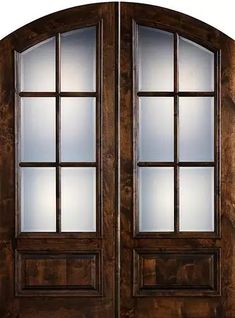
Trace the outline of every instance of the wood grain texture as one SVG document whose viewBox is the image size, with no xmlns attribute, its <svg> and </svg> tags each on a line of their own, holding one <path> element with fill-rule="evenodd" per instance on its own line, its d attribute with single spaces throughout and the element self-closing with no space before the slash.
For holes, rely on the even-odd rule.
<svg viewBox="0 0 235 318">
<path fill-rule="evenodd" d="M 92 297 L 102 295 L 102 258 L 101 251 L 87 251 L 60 253 L 62 252 L 28 251 L 26 252 L 22 251 L 20 252 L 16 252 L 16 292 L 18 296 L 37 296 L 41 295 L 54 296 L 81 296 Z"/>
<path fill-rule="evenodd" d="M 170 317 L 179 318 L 183 317 L 194 318 L 230 318 L 235 317 L 234 298 L 234 289 L 235 285 L 234 276 L 235 272 L 232 265 L 235 260 L 233 244 L 235 231 L 233 213 L 234 197 L 234 166 L 234 103 L 234 52 L 235 46 L 233 41 L 217 30 L 188 16 L 162 8 L 131 3 L 121 3 L 121 49 L 120 53 L 121 65 L 120 93 L 121 99 L 120 131 L 121 141 L 121 258 L 121 318 L 162 317 L 166 318 Z M 206 233 L 195 235 L 188 233 L 178 235 L 160 234 L 158 236 L 145 233 L 138 235 L 134 232 L 136 221 L 136 208 L 135 201 L 136 181 L 133 175 L 136 169 L 133 163 L 135 154 L 133 144 L 135 126 L 133 122 L 135 91 L 135 78 L 133 74 L 136 68 L 133 56 L 133 27 L 135 23 L 167 30 L 171 32 L 175 32 L 210 49 L 218 54 L 216 61 L 220 68 L 219 57 L 222 63 L 222 99 L 220 104 L 220 90 L 218 84 L 216 88 L 217 92 L 216 101 L 221 107 L 221 123 L 222 127 L 220 136 L 220 126 L 215 127 L 218 140 L 217 156 L 220 156 L 220 140 L 222 147 L 221 168 L 222 178 L 220 183 L 216 185 L 217 195 L 221 194 L 221 215 L 217 215 L 218 229 L 217 234 L 213 236 Z M 133 250 L 140 249 L 163 250 L 168 249 L 183 249 L 187 247 L 188 249 L 221 248 L 221 262 L 218 269 L 222 274 L 222 285 L 221 296 L 205 297 L 190 297 L 190 291 L 182 297 L 178 296 L 173 292 L 171 296 L 133 297 L 133 262 L 132 258 Z M 145 263 L 147 273 L 145 278 L 151 285 L 158 274 L 151 269 L 154 264 L 153 259 Z M 162 266 L 165 277 L 171 277 L 171 266 L 164 263 Z M 188 273 L 186 267 L 181 273 L 182 277 Z M 216 78 L 220 81 L 220 69 L 216 74 Z M 216 120 L 220 118 L 220 111 L 219 107 Z M 218 177 L 220 177 L 220 166 L 218 166 Z M 219 208 L 220 202 L 217 201 Z"/>
<path fill-rule="evenodd" d="M 115 133 L 116 67 L 115 27 L 116 23 L 116 4 L 108 3 L 72 8 L 44 17 L 25 26 L 0 41 L 0 141 L 1 145 L 0 160 L 0 207 L 1 211 L 0 224 L 0 244 L 1 248 L 0 259 L 1 268 L 0 275 L 0 318 L 73 318 L 77 317 L 106 318 L 112 317 L 115 311 L 115 237 L 116 201 L 115 178 L 115 143 L 116 137 Z M 98 54 L 101 63 L 97 91 L 101 92 L 96 98 L 101 109 L 98 113 L 98 118 L 102 124 L 99 128 L 101 136 L 98 141 L 101 177 L 99 181 L 101 215 L 99 219 L 99 233 L 88 238 L 84 235 L 50 235 L 44 234 L 36 236 L 28 235 L 15 237 L 15 193 L 17 189 L 17 183 L 15 186 L 15 145 L 14 108 L 15 91 L 14 74 L 14 50 L 20 52 L 56 34 L 98 23 L 101 25 L 101 41 Z M 56 297 L 47 297 L 40 295 L 32 297 L 19 297 L 15 295 L 14 279 L 14 254 L 16 249 L 20 252 L 57 252 L 61 254 L 72 251 L 78 253 L 87 249 L 91 251 L 98 250 L 102 251 L 103 272 L 102 279 L 104 294 L 92 297 L 80 296 L 65 297 L 61 295 Z M 37 275 L 28 277 L 27 284 L 50 284 L 59 285 L 65 282 L 69 284 L 78 283 L 75 279 L 80 271 L 82 278 L 81 284 L 88 284 L 88 280 L 95 284 L 84 267 L 90 268 L 83 259 L 79 264 L 74 260 L 67 261 L 67 268 L 70 272 L 67 281 L 58 274 L 64 273 L 65 265 L 63 260 L 57 260 L 56 264 L 48 260 L 40 260 L 37 269 L 33 270 L 35 263 L 31 260 L 27 260 L 26 269 Z M 50 268 L 48 277 L 43 268 Z M 68 96 L 67 91 L 63 96 Z"/>
<path fill-rule="evenodd" d="M 189 296 L 199 296 L 220 295 L 220 250 L 216 249 L 208 249 L 207 248 L 190 250 L 182 249 L 171 250 L 167 249 L 156 250 L 158 249 L 150 250 L 139 249 L 134 251 L 134 270 L 133 268 L 134 276 L 134 296 Z"/>
<path fill-rule="evenodd" d="M 119 43 L 118 33 L 117 4 L 105 3 L 72 8 L 50 15 L 26 25 L 0 41 L 0 214 L 0 318 L 7 318 L 156 318 L 235 318 L 235 312 L 235 232 L 235 59 L 235 42 L 216 29 L 186 15 L 166 9 L 152 6 L 129 3 L 120 3 L 121 38 Z M 221 187 L 216 189 L 221 196 L 221 214 L 217 221 L 221 224 L 216 237 L 201 234 L 196 237 L 181 236 L 176 239 L 172 236 L 147 236 L 135 237 L 134 228 L 135 217 L 133 165 L 133 94 L 134 90 L 133 71 L 133 21 L 154 27 L 159 27 L 176 32 L 213 50 L 218 50 L 221 60 L 221 71 L 217 75 L 222 85 L 216 98 L 222 109 L 216 116 L 221 116 L 221 154 L 221 160 L 218 174 L 221 178 Z M 28 235 L 15 237 L 15 192 L 18 188 L 15 184 L 15 147 L 14 104 L 15 94 L 14 71 L 14 50 L 20 52 L 58 33 L 98 23 L 102 24 L 101 64 L 100 69 L 101 78 L 99 82 L 101 94 L 98 98 L 101 106 L 100 117 L 101 121 L 99 146 L 102 177 L 100 183 L 101 198 L 100 203 L 101 209 L 100 237 L 77 237 L 73 235 L 43 235 L 36 237 Z M 141 249 L 162 250 L 206 249 L 221 249 L 221 296 L 201 297 L 168 295 L 139 297 L 133 294 L 133 251 Z M 103 296 L 93 297 L 36 296 L 32 297 L 19 297 L 15 295 L 15 278 L 14 273 L 15 249 L 20 253 L 57 253 L 61 255 L 72 252 L 78 253 L 89 249 L 90 252 L 97 250 L 102 251 L 103 267 Z M 79 272 L 85 285 L 92 281 L 90 274 L 84 268 L 90 264 L 87 260 L 79 262 L 73 259 L 65 261 L 61 258 L 56 261 L 55 269 L 57 273 L 64 273 L 66 266 L 70 266 L 70 274 L 67 278 L 56 275 L 51 268 L 55 261 L 41 260 L 35 268 L 35 261 L 28 258 L 26 268 L 29 273 L 26 283 L 37 288 L 39 284 L 44 285 L 51 284 L 62 286 L 75 283 Z M 145 269 L 143 277 L 144 285 L 154 286 L 159 273 L 162 281 L 169 283 L 170 272 L 178 266 L 184 269 L 173 279 L 189 282 L 195 271 L 195 258 L 187 262 L 175 258 L 173 268 L 171 259 L 165 263 L 160 259 L 160 272 L 152 270 L 159 264 L 159 258 L 144 258 L 143 265 Z M 207 261 L 199 260 L 204 264 L 199 271 L 208 269 Z M 61 96 L 69 96 L 72 92 L 60 92 Z M 46 96 L 47 92 L 39 92 L 35 96 Z M 195 280 L 203 281 L 198 273 Z M 117 54 L 120 49 L 120 68 Z M 120 88 L 117 80 L 120 71 Z M 53 96 L 58 97 L 58 93 L 52 93 Z M 220 128 L 217 127 L 218 138 Z M 170 92 L 169 96 L 176 96 Z M 120 201 L 118 194 L 120 189 Z M 49 271 L 44 270 L 49 267 Z"/>
</svg>

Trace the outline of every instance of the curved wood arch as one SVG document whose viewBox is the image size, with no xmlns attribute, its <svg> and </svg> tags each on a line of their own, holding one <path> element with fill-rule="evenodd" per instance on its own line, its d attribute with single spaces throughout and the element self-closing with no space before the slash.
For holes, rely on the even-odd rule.
<svg viewBox="0 0 235 318">
<path fill-rule="evenodd" d="M 234 140 L 235 112 L 235 45 L 233 40 L 218 30 L 194 18 L 172 10 L 144 4 L 110 2 L 75 7 L 48 15 L 30 23 L 15 31 L 0 41 L 0 183 L 0 245 L 1 249 L 0 262 L 1 266 L 0 279 L 0 316 L 13 318 L 22 317 L 33 318 L 56 317 L 67 318 L 69 314 L 94 318 L 127 317 L 163 317 L 218 318 L 235 316 L 235 271 L 231 264 L 235 263 L 235 253 L 233 247 L 235 240 L 235 217 L 234 213 L 235 199 L 234 195 L 235 187 L 234 168 L 235 144 Z M 201 45 L 218 54 L 220 59 L 219 80 L 222 86 L 218 87 L 221 106 L 221 190 L 221 234 L 216 238 L 182 238 L 174 241 L 170 238 L 148 238 L 149 246 L 163 250 L 187 250 L 205 248 L 209 251 L 216 248 L 222 251 L 221 262 L 216 269 L 221 272 L 221 289 L 214 297 L 202 296 L 192 297 L 172 295 L 156 297 L 133 297 L 133 250 L 136 246 L 141 248 L 145 247 L 144 239 L 139 239 L 135 247 L 131 230 L 133 226 L 133 191 L 132 168 L 133 163 L 132 134 L 133 72 L 132 56 L 133 52 L 133 22 L 176 33 Z M 103 239 L 106 232 L 110 234 L 107 240 L 84 238 L 80 245 L 73 236 L 58 244 L 58 237 L 42 239 L 38 238 L 32 239 L 29 244 L 22 238 L 15 238 L 15 179 L 14 156 L 15 149 L 14 112 L 15 87 L 14 68 L 14 51 L 21 52 L 57 34 L 92 25 L 102 23 L 102 93 L 106 134 L 104 141 L 106 145 L 103 164 L 108 169 L 105 173 L 104 195 L 110 195 L 104 212 Z M 99 297 L 86 298 L 82 297 L 68 298 L 62 296 L 44 299 L 39 297 L 20 298 L 15 296 L 14 263 L 16 259 L 24 260 L 24 252 L 21 256 L 14 257 L 15 250 L 33 252 L 37 249 L 41 251 L 86 250 L 89 245 L 95 250 L 94 254 L 98 256 L 97 249 L 104 252 L 103 259 L 99 256 L 99 271 L 103 265 L 107 271 L 101 280 Z"/>
</svg>

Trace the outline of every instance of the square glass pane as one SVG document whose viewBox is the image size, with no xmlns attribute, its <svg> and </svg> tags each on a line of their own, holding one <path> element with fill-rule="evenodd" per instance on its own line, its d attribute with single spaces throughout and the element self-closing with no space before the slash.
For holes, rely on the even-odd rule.
<svg viewBox="0 0 235 318">
<path fill-rule="evenodd" d="M 180 231 L 214 231 L 214 167 L 181 167 L 179 175 L 180 181 L 180 210 L 179 208 L 180 216 Z"/>
<path fill-rule="evenodd" d="M 138 168 L 139 180 L 139 228 L 140 232 L 167 232 L 174 231 L 174 168 L 168 167 L 142 167 Z"/>
<path fill-rule="evenodd" d="M 139 160 L 144 161 L 174 161 L 174 109 L 173 98 L 163 97 L 143 97 L 139 99 Z"/>
<path fill-rule="evenodd" d="M 72 97 L 70 98 L 62 98 L 61 101 L 61 155 L 62 161 L 68 162 L 71 161 L 96 161 L 96 102 L 95 98 L 76 98 Z"/>
<path fill-rule="evenodd" d="M 46 161 L 55 161 L 55 98 L 22 98 L 21 101 L 21 134 L 20 132 L 21 139 L 20 143 L 21 161 L 35 162 Z"/>
<path fill-rule="evenodd" d="M 96 91 L 96 27 L 88 27 L 65 33 L 61 34 L 61 87 L 62 91 Z"/>
<path fill-rule="evenodd" d="M 61 227 L 63 232 L 96 232 L 96 168 L 62 168 L 61 171 Z"/>
<path fill-rule="evenodd" d="M 179 100 L 179 153 L 180 161 L 214 161 L 214 98 L 208 97 L 180 97 Z"/>
<path fill-rule="evenodd" d="M 214 91 L 214 53 L 203 47 L 187 39 L 180 37 L 179 42 L 179 91 Z"/>
<path fill-rule="evenodd" d="M 138 81 L 139 90 L 146 91 L 173 91 L 174 85 L 174 70 L 173 72 L 174 64 L 174 45 L 173 34 L 168 32 L 153 28 L 140 26 L 138 28 L 138 48 L 137 46 L 138 53 L 137 60 L 139 80 Z"/>
<path fill-rule="evenodd" d="M 55 91 L 55 38 L 51 38 L 47 40 L 42 42 L 41 42 L 25 51 L 20 54 L 20 91 L 29 91 L 34 92 L 39 91 L 44 92 Z"/>
<path fill-rule="evenodd" d="M 55 168 L 21 168 L 21 232 L 56 232 L 56 193 Z"/>
</svg>

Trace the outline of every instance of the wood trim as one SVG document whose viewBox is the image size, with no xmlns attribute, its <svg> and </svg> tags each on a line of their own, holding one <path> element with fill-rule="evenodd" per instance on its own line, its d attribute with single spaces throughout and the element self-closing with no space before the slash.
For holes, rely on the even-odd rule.
<svg viewBox="0 0 235 318">
<path fill-rule="evenodd" d="M 137 90 L 138 76 L 137 58 L 138 36 L 138 25 L 142 25 L 144 24 L 139 24 L 138 19 L 132 19 L 132 43 L 133 77 L 133 117 L 133 150 L 134 166 L 133 170 L 134 176 L 133 187 L 134 185 L 133 196 L 134 204 L 133 208 L 134 218 L 134 237 L 168 237 L 166 236 L 173 237 L 172 232 L 155 232 L 145 233 L 139 231 L 139 215 L 138 182 L 139 178 L 138 173 L 138 167 L 174 167 L 174 230 L 175 238 L 186 237 L 199 238 L 200 236 L 213 237 L 220 237 L 220 203 L 219 205 L 220 198 L 218 189 L 220 181 L 218 172 L 219 162 L 219 151 L 220 137 L 219 133 L 220 119 L 217 115 L 218 110 L 220 106 L 217 102 L 217 97 L 219 88 L 218 75 L 219 65 L 218 54 L 218 50 L 210 48 L 214 54 L 214 82 L 215 84 L 214 91 L 210 92 L 184 92 L 179 91 L 178 64 L 178 44 L 180 34 L 171 30 L 173 35 L 174 49 L 174 92 L 141 92 Z M 146 162 L 138 160 L 139 136 L 139 115 L 138 111 L 139 107 L 139 97 L 148 97 L 150 96 L 166 96 L 174 97 L 174 162 Z M 188 97 L 190 96 L 201 97 L 209 96 L 214 97 L 214 161 L 208 162 L 179 162 L 179 97 L 183 96 Z M 179 231 L 179 167 L 214 167 L 214 231 L 206 233 L 189 232 L 185 233 Z M 145 20 L 144 26 L 149 26 Z M 161 25 L 159 29 L 166 30 Z"/>
<path fill-rule="evenodd" d="M 221 253 L 219 248 L 211 249 L 212 248 L 189 249 L 171 249 L 167 248 L 161 249 L 152 249 L 135 249 L 133 252 L 133 262 L 134 266 L 133 273 L 133 295 L 137 297 L 162 296 L 166 297 L 183 296 L 183 297 L 198 296 L 202 297 L 215 296 L 221 296 L 221 289 L 220 278 L 221 274 L 220 257 Z M 141 257 L 147 257 L 155 259 L 159 257 L 167 260 L 171 255 L 176 262 L 182 257 L 187 259 L 189 256 L 194 261 L 196 261 L 198 256 L 207 256 L 211 258 L 211 265 L 209 277 L 210 283 L 209 285 L 205 284 L 201 278 L 202 284 L 189 283 L 190 278 L 187 285 L 177 284 L 176 282 L 167 284 L 158 284 L 157 282 L 159 278 L 156 274 L 156 282 L 152 288 L 145 288 L 141 279 L 143 267 L 141 265 Z M 202 272 L 199 274 L 203 275 L 206 274 Z"/>
<path fill-rule="evenodd" d="M 60 55 L 61 49 L 61 34 L 59 33 L 55 34 L 55 48 L 56 74 L 55 78 L 56 84 L 56 88 L 55 92 L 19 92 L 20 83 L 19 80 L 20 76 L 17 74 L 16 86 L 15 90 L 19 97 L 16 100 L 16 108 L 19 114 L 17 120 L 20 121 L 20 101 L 21 97 L 55 97 L 56 117 L 56 157 L 55 162 L 25 162 L 17 161 L 19 165 L 17 168 L 18 174 L 17 179 L 20 179 L 20 167 L 56 167 L 56 233 L 61 233 L 61 167 L 96 167 L 96 233 L 97 237 L 101 236 L 102 225 L 101 214 L 102 210 L 101 193 L 101 172 L 101 149 L 102 145 L 101 140 L 102 115 L 101 108 L 102 103 L 101 99 L 102 89 L 102 68 L 101 64 L 103 59 L 102 52 L 102 20 L 93 25 L 96 27 L 96 91 L 91 93 L 87 92 L 61 92 L 61 59 Z M 61 97 L 92 97 L 96 97 L 96 162 L 61 162 L 61 110 Z M 94 237 L 94 232 L 88 233 L 76 232 L 78 237 Z M 20 149 L 20 124 L 17 125 L 16 141 L 19 145 L 18 152 Z M 32 233 L 32 237 L 37 237 L 46 236 L 51 237 L 51 233 L 36 233 Z M 16 227 L 18 235 L 24 236 L 24 232 L 20 231 L 21 226 L 19 222 Z M 15 66 L 19 73 L 19 63 L 18 59 L 19 53 L 16 53 Z M 20 201 L 20 183 L 18 181 L 17 194 L 17 202 Z M 16 214 L 20 216 L 20 209 Z M 62 234 L 66 236 L 69 234 L 67 233 Z M 19 202 L 17 207 L 21 207 Z M 70 235 L 75 236 L 75 232 Z M 28 238 L 31 234 L 27 233 Z M 18 160 L 21 156 L 17 156 Z"/>
<path fill-rule="evenodd" d="M 38 297 L 42 296 L 65 297 L 69 297 L 73 296 L 78 297 L 100 297 L 103 295 L 102 272 L 103 272 L 102 267 L 102 250 L 91 250 L 69 251 L 65 251 L 61 252 L 57 251 L 51 251 L 53 252 L 35 250 L 19 251 L 16 250 L 15 257 L 15 266 L 16 270 L 15 277 L 15 287 L 17 296 Z M 26 270 L 25 263 L 26 259 L 51 259 L 51 260 L 60 258 L 65 260 L 71 258 L 89 258 L 93 257 L 95 261 L 93 272 L 93 276 L 94 286 L 88 286 L 70 285 L 66 284 L 57 286 L 48 284 L 44 286 L 39 284 L 31 287 L 26 285 L 26 277 L 31 274 Z M 49 271 L 49 268 L 44 268 Z M 36 268 L 39 270 L 41 268 Z M 53 268 L 50 270 L 53 271 Z"/>
</svg>

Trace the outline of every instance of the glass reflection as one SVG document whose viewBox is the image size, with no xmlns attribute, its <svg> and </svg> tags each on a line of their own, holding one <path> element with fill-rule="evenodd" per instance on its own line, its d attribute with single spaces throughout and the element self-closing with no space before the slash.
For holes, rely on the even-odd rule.
<svg viewBox="0 0 235 318">
<path fill-rule="evenodd" d="M 208 97 L 179 97 L 179 141 L 180 157 L 180 161 L 213 161 L 214 157 L 214 98 Z"/>
<path fill-rule="evenodd" d="M 55 98 L 46 98 L 22 98 L 21 101 L 21 150 L 20 148 L 21 156 L 21 161 L 35 162 L 38 161 L 55 161 Z"/>
<path fill-rule="evenodd" d="M 180 180 L 180 231 L 214 231 L 214 168 L 210 167 L 182 167 L 179 174 Z"/>
<path fill-rule="evenodd" d="M 214 91 L 214 53 L 196 43 L 182 37 L 180 37 L 179 42 L 179 90 L 184 91 Z"/>
<path fill-rule="evenodd" d="M 146 161 L 174 161 L 174 109 L 173 98 L 163 97 L 142 97 L 139 101 L 139 160 Z"/>
<path fill-rule="evenodd" d="M 173 91 L 174 84 L 173 77 L 174 79 L 173 70 L 173 54 L 174 50 L 173 45 L 173 34 L 158 29 L 142 26 L 138 26 L 138 59 L 137 63 L 139 70 L 138 69 L 139 77 L 139 90 L 146 91 Z"/>
<path fill-rule="evenodd" d="M 72 98 L 62 98 L 61 101 L 61 153 L 62 161 L 85 161 L 95 161 L 96 153 L 96 111 L 95 98 Z"/>
<path fill-rule="evenodd" d="M 62 168 L 61 171 L 61 227 L 63 232 L 96 232 L 96 168 Z"/>
<path fill-rule="evenodd" d="M 174 168 L 162 167 L 164 168 L 154 167 L 138 167 L 139 179 L 139 228 L 140 232 L 151 232 L 174 231 Z"/>
<path fill-rule="evenodd" d="M 20 83 L 20 90 L 34 92 L 39 91 L 44 92 L 55 91 L 55 38 L 51 38 L 36 45 L 21 53 L 20 56 L 20 74 L 21 78 Z"/>
<path fill-rule="evenodd" d="M 96 91 L 96 27 L 88 27 L 65 33 L 61 34 L 61 87 L 62 91 Z"/>
<path fill-rule="evenodd" d="M 55 168 L 21 168 L 21 232 L 56 232 L 56 197 L 55 174 Z"/>
</svg>

